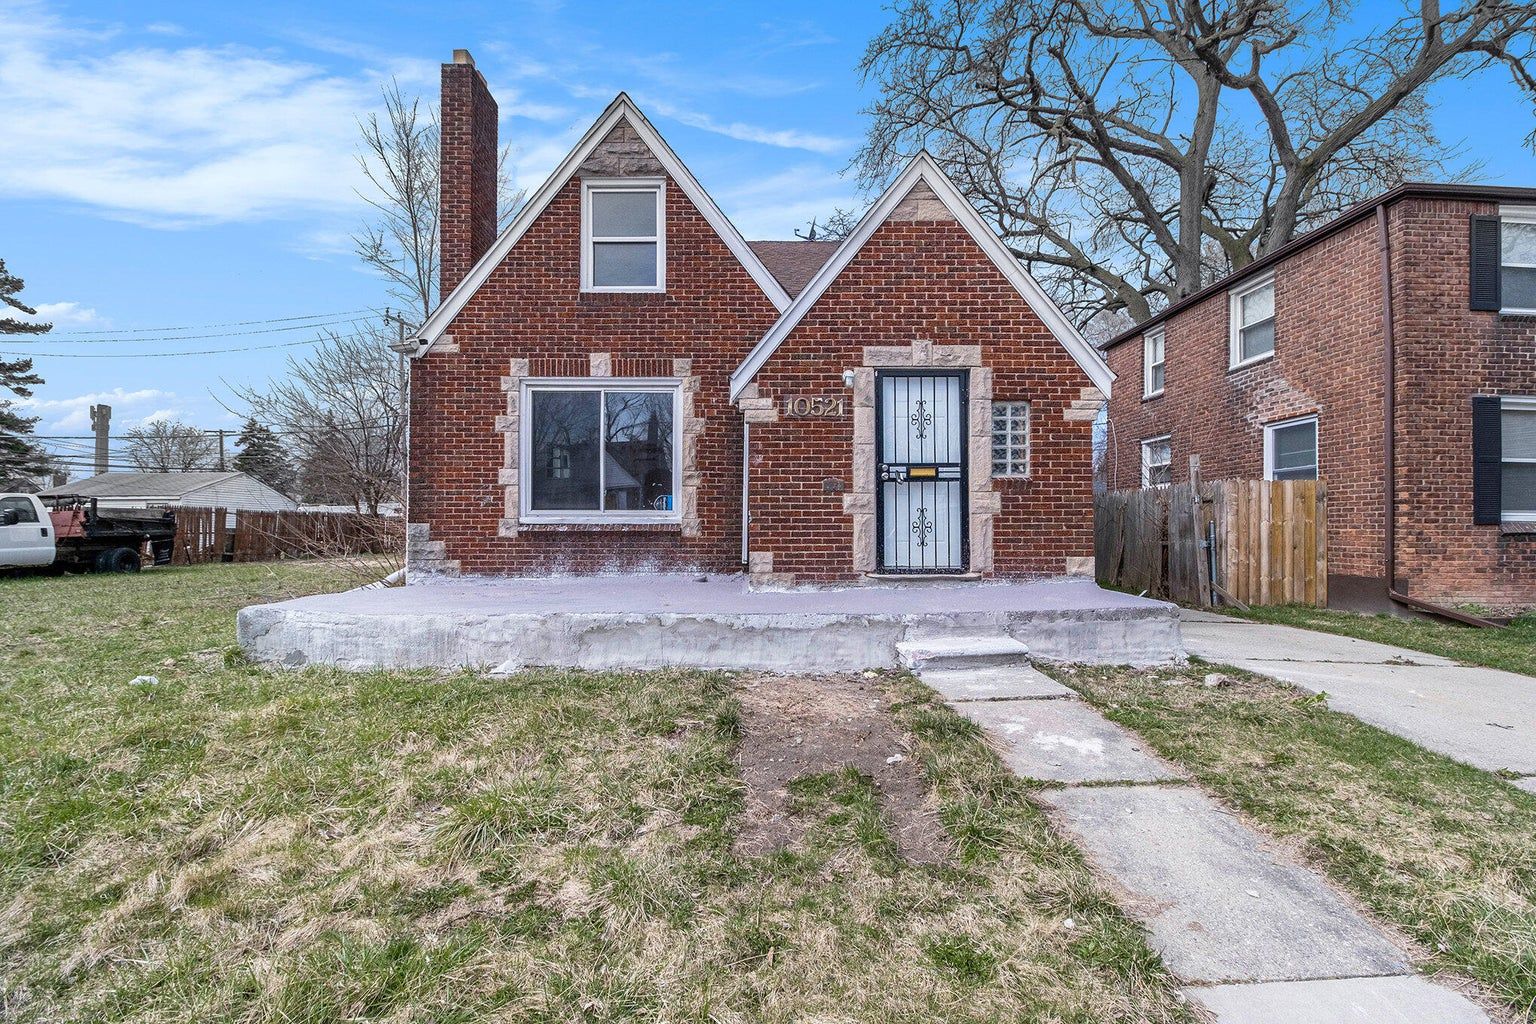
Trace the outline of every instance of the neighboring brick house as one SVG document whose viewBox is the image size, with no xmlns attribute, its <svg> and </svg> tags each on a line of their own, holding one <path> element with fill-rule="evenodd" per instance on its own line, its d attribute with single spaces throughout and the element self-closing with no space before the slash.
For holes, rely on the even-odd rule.
<svg viewBox="0 0 1536 1024">
<path fill-rule="evenodd" d="M 1100 354 L 1079 335 L 925 154 L 912 162 L 843 242 L 745 241 L 635 105 L 620 94 L 499 237 L 495 237 L 496 105 L 466 52 L 442 67 L 442 303 L 417 336 L 410 381 L 409 563 L 413 572 L 520 575 L 620 571 L 752 572 L 757 579 L 778 584 L 844 582 L 887 574 L 1042 575 L 1089 572 L 1092 564 L 1092 424 L 1113 379 Z"/>
<path fill-rule="evenodd" d="M 1515 608 L 1536 605 L 1536 189 L 1408 184 L 1370 201 L 1176 304 L 1104 346 L 1120 384 L 1110 402 L 1106 470 L 1111 488 L 1185 480 L 1189 456 L 1198 454 L 1204 478 L 1322 478 L 1328 489 L 1330 591 L 1337 603 L 1382 605 L 1391 589 L 1399 602 Z"/>
</svg>

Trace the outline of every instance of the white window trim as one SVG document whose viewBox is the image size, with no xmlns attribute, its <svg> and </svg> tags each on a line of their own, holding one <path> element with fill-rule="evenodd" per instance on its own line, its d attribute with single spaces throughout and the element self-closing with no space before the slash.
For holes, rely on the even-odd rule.
<svg viewBox="0 0 1536 1024">
<path fill-rule="evenodd" d="M 681 392 L 682 381 L 675 378 L 583 378 L 525 378 L 521 384 L 519 398 L 519 522 L 525 524 L 681 524 L 682 453 Z M 647 391 L 672 394 L 673 403 L 673 509 L 669 511 L 601 510 L 532 510 L 532 391 Z M 603 464 L 600 458 L 598 488 L 599 502 L 603 494 Z M 606 416 L 605 402 L 599 404 L 600 411 Z"/>
<path fill-rule="evenodd" d="M 1503 223 L 1517 223 L 1536 226 L 1536 207 L 1528 206 L 1500 206 L 1499 213 L 1501 232 Z M 1523 316 L 1536 316 L 1536 308 L 1508 307 L 1503 306 L 1503 290 L 1501 281 L 1500 294 L 1500 315 Z M 1526 263 L 1504 263 L 1501 250 L 1500 260 L 1501 279 L 1503 267 L 1510 266 L 1536 270 L 1536 264 Z"/>
<path fill-rule="evenodd" d="M 1229 291 L 1229 369 L 1235 369 L 1255 364 L 1273 358 L 1278 348 L 1279 340 L 1277 331 L 1274 347 L 1269 352 L 1245 359 L 1241 359 L 1241 299 L 1267 287 L 1274 287 L 1275 279 L 1273 274 L 1268 274 L 1237 289 Z M 1276 308 L 1272 320 L 1278 320 L 1278 294 L 1276 291 Z"/>
<path fill-rule="evenodd" d="M 1032 418 L 1033 414 L 1032 403 L 1028 401 L 993 401 L 993 406 L 1001 405 L 1008 406 L 1022 406 L 1024 410 L 1024 422 L 1023 459 L 1024 467 L 1021 472 L 1001 473 L 996 472 L 995 460 L 991 460 L 992 479 L 1026 479 L 1031 476 L 1032 460 Z M 993 432 L 993 444 L 996 444 L 995 426 Z"/>
<path fill-rule="evenodd" d="M 1162 395 L 1165 391 L 1166 379 L 1166 364 L 1167 354 L 1165 329 L 1159 327 L 1147 332 L 1143 336 L 1143 398 L 1152 398 Z M 1164 386 L 1153 390 L 1152 385 L 1152 372 L 1154 365 L 1162 365 L 1164 372 Z M 1151 359 L 1152 347 L 1155 339 L 1163 343 L 1163 357 L 1160 364 L 1154 364 Z"/>
<path fill-rule="evenodd" d="M 582 180 L 581 215 L 580 291 L 596 293 L 662 293 L 666 291 L 666 267 L 665 178 L 591 178 Z M 595 192 L 653 192 L 656 200 L 656 244 L 657 272 L 655 286 L 599 286 L 592 283 L 593 264 L 592 209 L 591 194 Z M 653 240 L 648 236 L 613 236 L 600 239 L 605 242 L 648 242 Z"/>
<path fill-rule="evenodd" d="M 1169 446 L 1169 460 L 1167 464 L 1170 469 L 1170 484 L 1171 478 L 1172 454 L 1170 433 L 1141 440 L 1141 473 L 1142 487 L 1146 488 L 1154 486 L 1167 486 L 1162 484 L 1152 485 L 1150 477 L 1150 471 L 1152 467 L 1149 456 L 1151 446 L 1167 442 Z"/>
<path fill-rule="evenodd" d="M 1536 411 L 1536 396 L 1500 396 L 1501 413 L 1505 407 L 1523 411 Z M 1503 508 L 1501 495 L 1501 520 L 1508 522 L 1536 522 L 1536 510 L 1508 510 Z M 1524 464 L 1536 463 L 1536 458 L 1508 458 L 1501 453 L 1501 464 L 1510 462 Z"/>
<path fill-rule="evenodd" d="M 1276 430 L 1311 422 L 1314 426 L 1314 465 L 1316 476 L 1320 479 L 1321 460 L 1320 456 L 1321 442 L 1320 430 L 1318 426 L 1318 415 L 1314 413 L 1264 424 L 1263 451 L 1264 480 L 1274 481 L 1274 434 Z"/>
</svg>

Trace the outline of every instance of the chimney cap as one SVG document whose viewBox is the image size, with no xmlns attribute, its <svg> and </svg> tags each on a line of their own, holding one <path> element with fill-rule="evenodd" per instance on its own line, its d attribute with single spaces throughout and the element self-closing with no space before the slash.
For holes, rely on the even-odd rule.
<svg viewBox="0 0 1536 1024">
<path fill-rule="evenodd" d="M 469 50 L 464 48 L 455 48 L 453 52 L 452 62 L 456 64 L 462 64 L 471 66 L 475 66 L 475 62 L 473 57 Z"/>
</svg>

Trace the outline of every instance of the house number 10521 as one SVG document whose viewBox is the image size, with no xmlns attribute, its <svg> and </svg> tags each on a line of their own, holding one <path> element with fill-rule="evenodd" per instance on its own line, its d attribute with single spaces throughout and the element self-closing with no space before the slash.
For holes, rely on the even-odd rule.
<svg viewBox="0 0 1536 1024">
<path fill-rule="evenodd" d="M 842 397 L 826 396 L 789 396 L 784 399 L 784 411 L 786 416 L 795 417 L 839 417 L 846 414 L 846 399 Z"/>
</svg>

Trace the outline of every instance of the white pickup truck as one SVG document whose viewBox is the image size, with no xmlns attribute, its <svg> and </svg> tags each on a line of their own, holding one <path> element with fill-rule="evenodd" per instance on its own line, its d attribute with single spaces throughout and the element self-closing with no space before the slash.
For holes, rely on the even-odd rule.
<svg viewBox="0 0 1536 1024">
<path fill-rule="evenodd" d="M 115 510 L 99 513 L 94 502 L 54 498 L 55 508 L 49 509 L 37 495 L 20 493 L 0 493 L 0 570 L 138 572 L 147 553 L 155 565 L 169 563 L 175 539 L 175 521 L 173 513 L 154 510 Z"/>
</svg>

